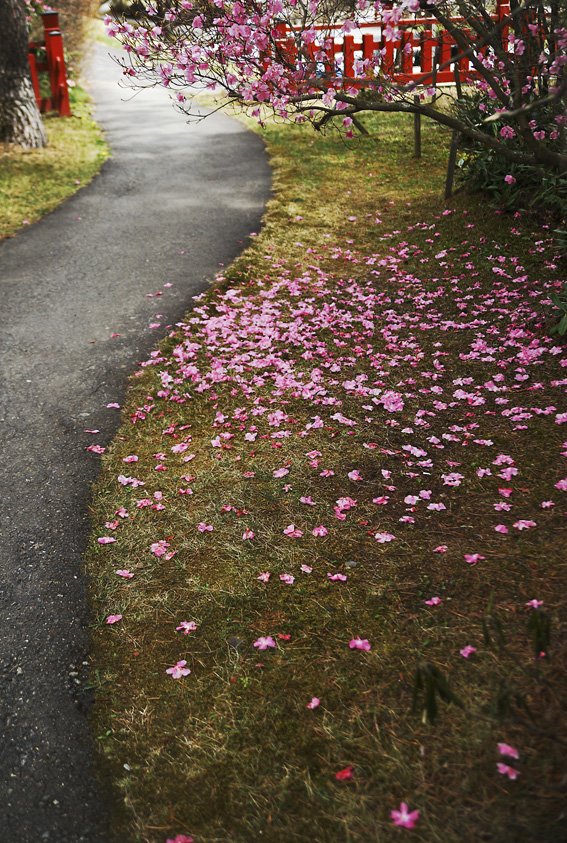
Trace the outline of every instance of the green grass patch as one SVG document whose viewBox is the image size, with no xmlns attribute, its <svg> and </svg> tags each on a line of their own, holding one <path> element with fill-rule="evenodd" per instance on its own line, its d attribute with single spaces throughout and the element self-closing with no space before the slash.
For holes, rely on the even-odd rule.
<svg viewBox="0 0 567 843">
<path fill-rule="evenodd" d="M 264 134 L 274 168 L 274 197 L 269 203 L 262 232 L 132 378 L 121 430 L 105 455 L 93 503 L 94 534 L 86 558 L 93 603 L 94 727 L 102 776 L 112 779 L 115 839 L 161 843 L 185 833 L 202 843 L 298 840 L 322 843 L 387 843 L 403 836 L 420 841 L 560 841 L 564 836 L 562 783 L 565 767 L 565 493 L 554 485 L 567 474 L 563 426 L 554 417 L 564 409 L 566 349 L 546 339 L 547 291 L 561 275 L 547 233 L 488 210 L 477 196 L 441 201 L 449 137 L 434 125 L 423 126 L 423 158 L 413 160 L 410 119 L 364 118 L 372 135 L 345 144 L 337 135 L 317 136 L 307 127 L 267 125 Z M 421 814 L 413 831 L 395 827 L 389 814 L 403 801 Z M 498 741 L 518 748 L 519 762 L 498 754 Z M 181 660 L 192 673 L 176 680 L 165 672 Z M 496 770 L 505 761 L 520 773 L 514 781 Z M 253 642 L 268 635 L 277 646 L 259 652 Z M 386 409 L 388 393 L 396 393 L 404 407 Z M 370 641 L 369 651 L 348 646 L 356 638 Z M 545 603 L 538 612 L 524 605 L 535 597 Z M 439 704 L 438 720 L 432 723 L 432 694 Z M 469 659 L 459 653 L 467 644 L 477 649 Z M 544 624 L 553 617 L 551 644 Z M 182 621 L 197 627 L 185 636 Z M 414 684 L 418 664 L 423 688 Z"/>
<path fill-rule="evenodd" d="M 0 239 L 11 236 L 25 225 L 33 223 L 52 210 L 68 197 L 90 182 L 108 156 L 109 150 L 100 129 L 93 119 L 91 99 L 78 84 L 70 90 L 72 118 L 59 118 L 54 113 L 43 115 L 50 145 L 41 150 L 26 150 L 8 145 L 0 146 Z"/>
</svg>

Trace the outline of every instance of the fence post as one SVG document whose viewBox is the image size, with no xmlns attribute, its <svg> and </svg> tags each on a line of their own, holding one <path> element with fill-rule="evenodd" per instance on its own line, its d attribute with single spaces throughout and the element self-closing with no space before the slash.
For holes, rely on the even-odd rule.
<svg viewBox="0 0 567 843">
<path fill-rule="evenodd" d="M 46 41 L 46 46 L 49 44 L 48 54 L 53 102 L 55 108 L 58 112 L 60 117 L 70 117 L 71 115 L 66 75 L 62 36 L 58 30 L 49 31 Z"/>
</svg>

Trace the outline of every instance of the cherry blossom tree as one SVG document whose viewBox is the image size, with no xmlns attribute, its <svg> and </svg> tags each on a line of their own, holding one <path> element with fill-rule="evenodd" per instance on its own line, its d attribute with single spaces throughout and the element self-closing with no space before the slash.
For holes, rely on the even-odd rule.
<svg viewBox="0 0 567 843">
<path fill-rule="evenodd" d="M 511 7 L 502 3 L 491 9 L 486 0 L 357 0 L 355 8 L 328 0 L 150 0 L 135 22 L 107 19 L 108 32 L 120 40 L 128 54 L 123 62 L 125 76 L 133 86 L 164 85 L 172 91 L 179 107 L 191 115 L 192 98 L 202 89 L 213 90 L 260 119 L 267 112 L 285 120 L 310 121 L 318 130 L 330 123 L 340 126 L 350 137 L 358 114 L 367 111 L 417 113 L 453 130 L 466 139 L 497 151 L 509 161 L 564 173 L 567 169 L 567 36 L 565 6 L 554 0 L 512 0 Z M 448 72 L 455 83 L 449 90 L 446 84 Z"/>
</svg>

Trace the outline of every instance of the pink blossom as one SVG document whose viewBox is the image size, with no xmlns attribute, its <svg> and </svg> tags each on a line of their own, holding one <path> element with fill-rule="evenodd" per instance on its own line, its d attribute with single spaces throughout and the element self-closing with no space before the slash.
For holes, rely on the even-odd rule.
<svg viewBox="0 0 567 843">
<path fill-rule="evenodd" d="M 401 394 L 394 391 L 386 391 L 378 400 L 383 405 L 384 409 L 390 412 L 399 412 L 403 410 L 404 404 Z"/>
<path fill-rule="evenodd" d="M 555 488 L 562 491 L 567 491 L 567 478 L 559 480 L 555 485 Z"/>
<path fill-rule="evenodd" d="M 498 490 L 501 495 L 507 498 L 508 498 L 512 495 L 513 491 L 512 489 L 506 488 L 499 488 Z"/>
<path fill-rule="evenodd" d="M 263 572 L 256 578 L 262 582 L 266 583 L 269 581 L 271 574 L 270 572 Z"/>
<path fill-rule="evenodd" d="M 248 540 L 254 538 L 255 534 L 251 529 L 247 528 L 246 528 L 242 536 L 243 540 Z"/>
<path fill-rule="evenodd" d="M 293 584 L 295 578 L 292 575 L 284 573 L 285 574 L 280 574 L 280 580 L 287 584 Z"/>
<path fill-rule="evenodd" d="M 432 597 L 431 599 L 424 601 L 426 605 L 434 606 L 439 604 L 442 602 L 440 597 Z"/>
<path fill-rule="evenodd" d="M 347 780 L 352 778 L 354 767 L 350 766 L 340 770 L 335 773 L 335 779 L 339 781 L 343 780 Z"/>
<path fill-rule="evenodd" d="M 505 525 L 499 524 L 494 527 L 495 531 L 502 534 L 506 534 L 508 533 L 508 529 Z"/>
<path fill-rule="evenodd" d="M 289 470 L 286 468 L 281 468 L 273 471 L 273 476 L 276 478 L 280 478 L 288 474 L 289 474 Z"/>
<path fill-rule="evenodd" d="M 389 542 L 395 539 L 395 536 L 387 532 L 377 532 L 374 536 L 376 540 L 380 543 L 384 543 Z"/>
<path fill-rule="evenodd" d="M 161 540 L 150 545 L 150 549 L 153 554 L 157 557 L 161 557 L 166 552 L 166 548 L 170 547 L 170 544 L 166 540 Z"/>
<path fill-rule="evenodd" d="M 520 757 L 518 750 L 511 746 L 505 743 L 498 743 L 497 747 L 500 754 L 505 755 L 518 760 Z"/>
<path fill-rule="evenodd" d="M 104 536 L 97 539 L 98 543 L 104 545 L 116 542 L 116 538 L 112 537 Z"/>
<path fill-rule="evenodd" d="M 130 455 L 124 458 L 123 457 L 123 462 L 128 463 L 134 463 L 138 461 L 139 459 L 137 455 Z"/>
<path fill-rule="evenodd" d="M 331 470 L 327 469 L 324 469 L 321 473 L 320 471 L 320 476 L 325 477 L 329 477 L 334 476 L 335 472 Z"/>
<path fill-rule="evenodd" d="M 180 631 L 187 636 L 191 631 L 195 631 L 197 628 L 196 623 L 192 621 L 190 622 L 182 621 L 178 627 L 176 627 L 176 631 Z"/>
<path fill-rule="evenodd" d="M 198 531 L 202 533 L 206 531 L 210 531 L 209 532 L 213 530 L 213 526 L 212 525 L 208 525 L 204 522 L 200 522 L 197 527 Z"/>
<path fill-rule="evenodd" d="M 166 669 L 166 673 L 172 676 L 173 679 L 178 679 L 188 675 L 191 673 L 191 670 L 185 667 L 186 663 L 186 660 L 181 660 L 176 663 L 176 665 L 170 668 Z"/>
<path fill-rule="evenodd" d="M 508 184 L 512 184 L 516 183 L 516 178 L 509 174 L 505 176 L 504 179 Z M 508 127 L 503 127 L 506 128 Z"/>
<path fill-rule="evenodd" d="M 463 657 L 468 659 L 471 655 L 477 651 L 478 650 L 474 647 L 470 645 L 466 645 L 464 648 L 459 651 L 460 653 Z"/>
<path fill-rule="evenodd" d="M 339 573 L 335 573 L 330 572 L 329 571 L 327 575 L 330 581 L 337 581 L 346 582 L 347 580 L 347 576 L 343 574 Z"/>
<path fill-rule="evenodd" d="M 557 414 L 555 418 L 555 422 L 558 424 L 565 423 L 567 423 L 567 413 Z"/>
<path fill-rule="evenodd" d="M 122 615 L 120 614 L 114 614 L 116 615 L 111 615 L 107 616 L 106 621 L 107 624 L 113 624 L 118 622 L 122 619 Z"/>
<path fill-rule="evenodd" d="M 545 509 L 555 506 L 555 502 L 551 500 L 546 500 L 548 501 L 544 501 L 541 503 L 541 507 Z"/>
<path fill-rule="evenodd" d="M 328 531 L 326 527 L 322 525 L 319 526 L 314 528 L 312 532 L 313 535 L 317 537 L 322 536 L 328 535 Z"/>
<path fill-rule="evenodd" d="M 265 637 L 260 637 L 252 644 L 260 650 L 265 650 L 269 647 L 273 648 L 276 646 L 274 639 L 270 636 Z"/>
<path fill-rule="evenodd" d="M 123 577 L 124 578 L 131 578 L 135 575 L 128 570 L 126 569 L 120 569 L 122 570 L 117 570 L 115 573 L 119 576 Z"/>
<path fill-rule="evenodd" d="M 509 780 L 514 780 L 520 775 L 519 771 L 505 764 L 498 762 L 497 765 L 497 769 L 500 774 L 508 776 Z"/>
<path fill-rule="evenodd" d="M 513 527 L 521 531 L 521 530 L 528 529 L 532 528 L 536 526 L 536 522 L 529 520 L 521 519 L 513 524 Z"/>
<path fill-rule="evenodd" d="M 312 500 L 311 496 L 304 496 L 300 498 L 300 502 L 311 506 L 315 506 L 317 504 Z"/>
<path fill-rule="evenodd" d="M 352 481 L 359 481 L 363 479 L 358 470 L 354 470 L 348 473 L 348 478 Z"/>
<path fill-rule="evenodd" d="M 165 843 L 193 843 L 193 838 L 189 836 L 183 834 L 179 834 L 173 839 L 168 839 Z M 163 285 L 166 286 L 168 285 Z"/>
<path fill-rule="evenodd" d="M 368 651 L 371 649 L 371 645 L 367 639 L 356 638 L 349 641 L 349 647 L 352 649 L 358 649 Z"/>
<path fill-rule="evenodd" d="M 311 573 L 313 569 L 313 568 L 305 564 L 302 564 L 300 570 L 305 573 Z"/>
<path fill-rule="evenodd" d="M 303 536 L 303 532 L 296 528 L 294 524 L 289 524 L 283 531 L 284 534 L 290 537 L 299 537 Z"/>
<path fill-rule="evenodd" d="M 310 702 L 305 707 L 312 710 L 318 707 L 320 703 L 320 699 L 316 697 L 313 697 Z"/>
<path fill-rule="evenodd" d="M 464 476 L 454 471 L 453 473 L 441 475 L 445 485 L 454 486 L 459 486 L 464 478 Z"/>
<path fill-rule="evenodd" d="M 543 601 L 537 600 L 538 599 L 533 599 L 529 601 L 524 604 L 528 607 L 530 607 L 536 609 L 543 605 Z"/>
<path fill-rule="evenodd" d="M 477 553 L 472 553 L 474 554 L 466 554 L 464 555 L 465 561 L 469 564 L 476 564 L 477 562 L 485 559 L 485 557 Z"/>
<path fill-rule="evenodd" d="M 433 549 L 433 552 L 443 553 L 447 552 L 448 548 L 448 546 L 444 545 L 440 545 Z"/>
<path fill-rule="evenodd" d="M 408 806 L 405 802 L 401 802 L 399 811 L 395 810 L 391 810 L 391 817 L 394 823 L 394 825 L 409 828 L 413 828 L 419 819 L 419 811 L 416 810 L 409 812 Z"/>
</svg>

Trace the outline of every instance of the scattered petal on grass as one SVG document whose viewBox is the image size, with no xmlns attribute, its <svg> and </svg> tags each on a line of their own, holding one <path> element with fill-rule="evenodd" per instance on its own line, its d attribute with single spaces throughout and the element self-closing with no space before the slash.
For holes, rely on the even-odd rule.
<svg viewBox="0 0 567 843">
<path fill-rule="evenodd" d="M 505 743 L 497 743 L 499 754 L 508 756 L 517 760 L 519 759 L 520 755 L 517 749 Z"/>
<path fill-rule="evenodd" d="M 425 601 L 425 604 L 428 605 L 433 606 L 437 605 L 441 603 L 441 598 L 437 597 L 433 597 L 428 600 Z"/>
<path fill-rule="evenodd" d="M 116 571 L 116 574 L 124 578 L 130 578 L 134 577 L 134 574 L 132 573 L 127 569 L 121 569 Z"/>
<path fill-rule="evenodd" d="M 466 645 L 464 648 L 459 651 L 462 656 L 467 659 L 474 653 L 478 651 L 476 648 L 470 645 Z"/>
<path fill-rule="evenodd" d="M 464 554 L 465 561 L 469 564 L 475 564 L 479 561 L 484 560 L 485 557 L 477 553 L 471 554 Z"/>
<path fill-rule="evenodd" d="M 170 547 L 170 544 L 164 540 L 159 541 L 151 544 L 150 549 L 153 554 L 158 558 L 166 553 L 166 548 Z"/>
<path fill-rule="evenodd" d="M 107 616 L 106 621 L 107 624 L 113 624 L 118 622 L 122 619 L 122 615 L 120 614 L 114 614 L 116 615 L 111 615 Z"/>
<path fill-rule="evenodd" d="M 189 836 L 182 834 L 178 834 L 175 838 L 171 839 L 171 838 L 166 841 L 166 843 L 193 843 L 193 838 Z M 172 286 L 170 285 L 163 285 L 166 286 Z"/>
<path fill-rule="evenodd" d="M 212 525 L 208 525 L 204 522 L 200 522 L 197 528 L 199 532 L 203 533 L 204 532 L 208 531 L 209 532 L 213 530 L 213 526 Z"/>
<path fill-rule="evenodd" d="M 270 572 L 263 572 L 256 578 L 262 582 L 266 583 L 269 581 L 271 574 Z"/>
<path fill-rule="evenodd" d="M 505 775 L 511 780 L 517 779 L 520 774 L 519 771 L 503 763 L 499 762 L 497 764 L 497 770 L 501 775 Z"/>
<path fill-rule="evenodd" d="M 501 524 L 497 524 L 494 528 L 495 531 L 502 534 L 506 534 L 508 533 L 508 529 L 505 525 Z"/>
<path fill-rule="evenodd" d="M 191 673 L 191 670 L 185 667 L 186 664 L 186 660 L 182 660 L 177 662 L 175 666 L 168 668 L 165 672 L 170 675 L 171 675 L 173 679 L 178 679 L 188 675 Z"/>
<path fill-rule="evenodd" d="M 188 635 L 191 631 L 195 631 L 197 628 L 196 623 L 191 621 L 191 622 L 182 621 L 178 627 L 176 627 L 176 631 L 180 631 L 184 633 L 182 634 Z"/>
<path fill-rule="evenodd" d="M 271 636 L 259 637 L 252 645 L 260 650 L 265 650 L 269 647 L 273 648 L 276 646 L 274 640 Z"/>
<path fill-rule="evenodd" d="M 537 600 L 538 599 L 533 599 L 529 601 L 524 604 L 528 607 L 529 607 L 537 609 L 538 608 L 542 605 L 543 605 L 543 601 Z"/>
<path fill-rule="evenodd" d="M 320 699 L 316 697 L 313 697 L 306 707 L 307 708 L 312 710 L 318 707 L 320 703 Z"/>
<path fill-rule="evenodd" d="M 368 640 L 366 639 L 354 638 L 349 643 L 349 647 L 352 649 L 358 649 L 368 651 L 372 648 Z"/>
<path fill-rule="evenodd" d="M 327 576 L 328 576 L 329 580 L 335 582 L 335 581 L 346 582 L 347 580 L 347 576 L 343 574 L 339 573 L 336 573 L 328 572 Z"/>
<path fill-rule="evenodd" d="M 513 527 L 519 530 L 530 529 L 536 526 L 536 522 L 529 520 L 521 519 L 513 524 Z"/>
<path fill-rule="evenodd" d="M 434 551 L 432 552 L 443 553 L 447 552 L 448 548 L 448 546 L 444 545 L 439 545 L 432 550 Z"/>
<path fill-rule="evenodd" d="M 280 580 L 287 584 L 293 584 L 295 578 L 292 575 L 284 573 L 285 574 L 280 574 Z"/>
<path fill-rule="evenodd" d="M 113 543 L 117 541 L 116 538 L 107 536 L 102 536 L 104 537 L 99 537 L 97 540 L 99 544 L 104 544 L 102 545 Z"/>
<path fill-rule="evenodd" d="M 321 536 L 325 536 L 329 533 L 326 527 L 322 525 L 319 526 L 314 528 L 312 532 L 313 535 L 317 537 Z"/>
<path fill-rule="evenodd" d="M 290 537 L 303 537 L 303 532 L 297 528 L 296 528 L 294 524 L 291 524 L 283 530 L 284 534 Z"/>
<path fill-rule="evenodd" d="M 305 564 L 302 564 L 300 570 L 304 573 L 311 573 L 313 569 L 309 566 Z"/>
<path fill-rule="evenodd" d="M 243 540 L 249 540 L 255 537 L 255 533 L 250 529 L 246 528 L 242 536 Z"/>
<path fill-rule="evenodd" d="M 394 825 L 409 828 L 413 828 L 418 820 L 420 811 L 416 810 L 409 812 L 408 806 L 405 802 L 401 802 L 399 811 L 397 810 L 392 810 L 391 815 Z"/>
<path fill-rule="evenodd" d="M 354 766 L 350 766 L 335 773 L 335 779 L 339 781 L 347 780 L 352 778 L 353 774 Z"/>
</svg>

